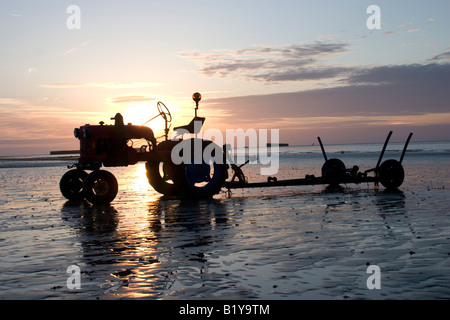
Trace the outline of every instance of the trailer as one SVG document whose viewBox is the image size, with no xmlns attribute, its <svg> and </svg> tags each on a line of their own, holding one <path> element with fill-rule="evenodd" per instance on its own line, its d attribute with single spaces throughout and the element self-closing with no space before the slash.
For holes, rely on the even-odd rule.
<svg viewBox="0 0 450 320">
<path fill-rule="evenodd" d="M 361 172 L 357 165 L 347 169 L 342 160 L 335 158 L 328 159 L 324 146 L 320 137 L 317 138 L 325 161 L 321 169 L 322 176 L 318 177 L 311 174 L 307 175 L 303 178 L 282 180 L 269 176 L 266 182 L 248 182 L 248 180 L 243 172 L 242 167 L 250 161 L 239 166 L 232 163 L 231 167 L 234 172 L 231 181 L 225 182 L 225 187 L 229 190 L 234 189 L 276 187 L 318 185 L 330 185 L 370 183 L 374 183 L 375 188 L 378 188 L 380 183 L 387 189 L 392 190 L 396 189 L 401 186 L 404 180 L 405 174 L 402 164 L 409 143 L 413 134 L 414 133 L 410 133 L 405 143 L 399 160 L 389 159 L 382 162 L 385 151 L 393 132 L 391 130 L 386 139 L 375 167 Z"/>
</svg>

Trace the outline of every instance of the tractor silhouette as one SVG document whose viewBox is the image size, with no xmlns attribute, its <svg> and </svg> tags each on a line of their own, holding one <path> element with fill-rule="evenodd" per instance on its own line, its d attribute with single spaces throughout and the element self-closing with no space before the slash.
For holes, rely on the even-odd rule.
<svg viewBox="0 0 450 320">
<path fill-rule="evenodd" d="M 210 141 L 196 138 L 196 135 L 203 125 L 205 118 L 197 116 L 198 104 L 201 99 L 201 93 L 194 93 L 193 98 L 196 104 L 195 116 L 189 124 L 174 128 L 176 140 L 168 138 L 172 116 L 168 108 L 161 102 L 157 103 L 158 115 L 146 122 L 148 122 L 160 116 L 165 120 L 164 140 L 158 143 L 151 128 L 143 125 L 124 124 L 123 116 L 119 113 L 114 116 L 114 125 L 106 125 L 103 121 L 96 125 L 85 125 L 74 129 L 74 136 L 80 140 L 80 155 L 77 163 L 68 167 L 71 169 L 64 174 L 60 181 L 60 189 L 63 196 L 70 200 L 87 200 L 93 204 L 107 204 L 114 200 L 118 192 L 118 181 L 112 173 L 100 168 L 135 165 L 139 162 L 146 162 L 146 173 L 149 183 L 157 192 L 170 196 L 179 196 L 197 198 L 208 198 L 219 192 L 228 176 L 228 165 L 223 161 L 214 162 L 203 157 L 203 152 L 208 145 L 214 158 L 225 159 L 222 148 Z M 172 160 L 172 149 L 180 143 L 184 144 L 180 151 L 192 150 L 191 154 L 187 156 L 193 160 L 175 164 Z M 147 143 L 138 148 L 133 147 L 132 143 L 134 139 L 143 139 Z M 186 140 L 182 137 L 187 133 L 194 135 Z M 200 161 L 193 161 L 200 158 Z"/>
</svg>

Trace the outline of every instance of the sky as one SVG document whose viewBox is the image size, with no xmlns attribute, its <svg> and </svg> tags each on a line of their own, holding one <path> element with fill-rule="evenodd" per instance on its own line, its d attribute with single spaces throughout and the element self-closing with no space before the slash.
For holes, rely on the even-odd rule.
<svg viewBox="0 0 450 320">
<path fill-rule="evenodd" d="M 280 141 L 295 145 L 311 145 L 319 135 L 327 144 L 382 142 L 390 130 L 394 132 L 391 141 L 404 141 L 410 132 L 414 133 L 413 141 L 448 140 L 450 135 L 450 35 L 450 1 L 382 0 L 311 1 L 291 0 L 222 0 L 76 1 L 14 0 L 0 3 L 0 155 L 48 154 L 52 150 L 76 150 L 79 142 L 73 136 L 73 129 L 85 124 L 112 123 L 111 119 L 118 111 L 123 114 L 126 123 L 141 124 L 157 114 L 156 102 L 164 101 L 174 117 L 172 127 L 188 123 L 194 115 L 193 92 L 200 92 L 203 98 L 199 107 L 199 115 L 207 118 L 203 129 L 279 129 Z M 157 120 L 148 123 L 158 136 L 162 134 L 163 121 Z M 374 11 L 366 12 L 370 5 L 378 5 L 380 16 L 375 18 Z"/>
</svg>

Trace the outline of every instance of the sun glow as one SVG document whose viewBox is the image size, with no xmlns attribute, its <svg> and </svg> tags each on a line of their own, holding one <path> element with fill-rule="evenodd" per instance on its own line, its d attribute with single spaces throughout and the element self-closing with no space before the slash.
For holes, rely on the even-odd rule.
<svg viewBox="0 0 450 320">
<path fill-rule="evenodd" d="M 156 138 L 164 136 L 165 121 L 157 107 L 157 101 L 153 101 L 151 102 L 138 102 L 130 104 L 125 108 L 121 112 L 124 118 L 124 123 L 126 124 L 130 123 L 134 125 L 144 125 L 150 127 L 154 132 Z M 168 123 L 169 133 L 169 139 L 173 128 L 181 125 L 185 125 L 189 123 L 194 115 L 194 107 L 191 103 L 187 104 L 180 103 L 180 105 L 173 105 L 172 103 L 163 101 L 163 102 L 167 107 L 170 112 L 172 120 Z M 162 111 L 166 112 L 166 109 L 162 108 Z"/>
<path fill-rule="evenodd" d="M 156 137 L 164 135 L 165 121 L 161 115 L 160 117 L 156 104 L 150 103 L 143 104 L 133 105 L 127 107 L 122 113 L 124 120 L 125 125 L 130 123 L 134 125 L 144 125 L 150 127 L 154 132 Z"/>
</svg>

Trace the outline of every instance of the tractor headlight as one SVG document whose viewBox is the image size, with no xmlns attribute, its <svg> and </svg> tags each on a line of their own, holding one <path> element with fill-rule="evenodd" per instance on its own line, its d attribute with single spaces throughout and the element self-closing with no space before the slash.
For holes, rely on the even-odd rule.
<svg viewBox="0 0 450 320">
<path fill-rule="evenodd" d="M 83 139 L 84 137 L 85 139 L 89 137 L 90 137 L 91 134 L 90 130 L 89 130 L 85 128 L 82 130 Z"/>
</svg>

